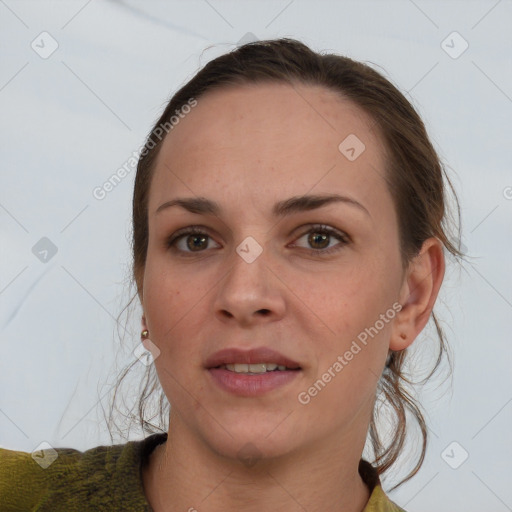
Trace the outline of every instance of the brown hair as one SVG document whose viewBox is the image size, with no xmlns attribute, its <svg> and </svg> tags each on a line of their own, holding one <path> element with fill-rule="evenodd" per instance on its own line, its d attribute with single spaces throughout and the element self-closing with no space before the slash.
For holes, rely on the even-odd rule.
<svg viewBox="0 0 512 512">
<path fill-rule="evenodd" d="M 147 139 L 138 163 L 133 196 L 133 278 L 140 295 L 148 242 L 148 194 L 156 159 L 164 137 L 154 140 L 155 130 L 171 122 L 171 117 L 192 99 L 198 99 L 207 92 L 231 85 L 269 82 L 323 86 L 349 99 L 367 113 L 374 122 L 387 150 L 386 178 L 398 215 L 402 261 L 404 268 L 419 251 L 424 241 L 430 237 L 437 237 L 452 256 L 462 257 L 458 243 L 460 230 L 455 238 L 448 235 L 448 222 L 452 220 L 446 208 L 448 186 L 453 195 L 457 209 L 457 226 L 460 226 L 460 209 L 454 189 L 438 156 L 428 137 L 424 124 L 412 105 L 396 87 L 370 66 L 340 55 L 316 53 L 297 40 L 283 38 L 248 43 L 207 63 L 197 74 L 174 94 Z M 368 435 L 375 459 L 373 463 L 380 475 L 388 470 L 396 461 L 402 450 L 406 437 L 408 416 L 412 415 L 419 425 L 422 438 L 421 452 L 414 468 L 394 489 L 415 475 L 421 467 L 425 456 L 428 436 L 426 423 L 419 404 L 406 387 L 415 383 L 407 378 L 404 371 L 404 364 L 408 358 L 408 349 L 391 353 L 377 386 L 376 399 L 369 427 Z M 168 418 L 169 405 L 160 387 L 152 364 L 147 368 L 145 384 L 138 403 L 138 421 L 145 432 L 161 431 L 166 429 L 152 424 L 146 417 L 147 402 L 154 392 L 160 390 L 159 409 L 159 425 L 165 425 Z M 376 407 L 379 401 L 388 404 L 394 414 L 393 437 L 387 445 L 383 444 L 377 428 L 380 407 Z M 443 331 L 433 312 L 432 317 L 439 342 L 437 359 L 433 368 L 421 383 L 426 382 L 438 368 L 444 355 L 450 358 Z M 123 380 L 131 366 L 123 374 L 119 380 Z"/>
</svg>

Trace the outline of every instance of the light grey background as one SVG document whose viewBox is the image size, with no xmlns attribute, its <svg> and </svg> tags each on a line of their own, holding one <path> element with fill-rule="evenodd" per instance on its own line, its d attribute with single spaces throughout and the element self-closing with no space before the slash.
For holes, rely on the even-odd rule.
<svg viewBox="0 0 512 512">
<path fill-rule="evenodd" d="M 111 442 L 102 415 L 117 371 L 135 356 L 131 352 L 137 345 L 141 311 L 135 308 L 122 351 L 115 320 L 131 296 L 127 283 L 130 262 L 129 241 L 133 171 L 102 200 L 95 199 L 92 191 L 110 178 L 137 151 L 171 94 L 209 60 L 229 50 L 250 32 L 260 39 L 287 36 L 300 39 L 314 49 L 338 52 L 375 65 L 410 97 L 424 119 L 435 144 L 449 168 L 462 203 L 463 242 L 473 259 L 462 271 L 450 262 L 438 309 L 455 356 L 453 388 L 437 379 L 423 394 L 432 436 L 425 463 L 418 475 L 389 496 L 410 512 L 463 510 L 467 512 L 512 510 L 512 435 L 511 338 L 512 302 L 511 241 L 512 183 L 510 141 L 512 105 L 512 1 L 390 1 L 328 2 L 289 0 L 270 2 L 200 1 L 178 2 L 93 1 L 65 2 L 0 0 L 0 93 L 2 153 L 0 199 L 1 241 L 0 443 L 4 447 L 32 452 L 43 440 L 54 446 L 84 449 Z M 48 241 L 39 242 L 45 236 L 58 250 L 53 256 Z M 385 480 L 385 490 L 394 482 Z M 51 55 L 52 43 L 59 46 Z"/>
</svg>

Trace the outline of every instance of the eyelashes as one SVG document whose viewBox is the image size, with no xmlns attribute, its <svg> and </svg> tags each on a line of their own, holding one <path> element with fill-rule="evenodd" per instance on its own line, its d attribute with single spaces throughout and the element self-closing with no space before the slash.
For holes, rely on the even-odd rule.
<svg viewBox="0 0 512 512">
<path fill-rule="evenodd" d="M 179 230 L 167 238 L 165 244 L 167 248 L 186 257 L 197 255 L 206 252 L 213 238 L 208 233 L 208 229 L 201 226 L 190 226 Z M 310 248 L 298 247 L 295 242 L 291 246 L 314 256 L 320 256 L 329 255 L 342 249 L 351 242 L 350 237 L 345 233 L 337 229 L 321 224 L 316 224 L 308 227 L 296 240 L 297 241 L 310 234 L 305 243 L 322 245 L 327 241 L 329 246 L 332 238 L 336 239 L 339 243 L 330 247 Z M 181 241 L 184 241 L 186 249 L 178 246 Z M 191 247 L 187 242 L 192 239 Z M 198 250 L 188 250 L 192 247 Z M 205 244 L 203 249 L 201 244 Z"/>
</svg>

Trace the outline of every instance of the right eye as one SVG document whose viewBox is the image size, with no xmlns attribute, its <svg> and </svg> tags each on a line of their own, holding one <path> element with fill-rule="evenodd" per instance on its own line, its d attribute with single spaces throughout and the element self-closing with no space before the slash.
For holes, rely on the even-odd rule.
<svg viewBox="0 0 512 512">
<path fill-rule="evenodd" d="M 179 230 L 171 235 L 166 242 L 166 246 L 177 252 L 191 254 L 193 253 L 204 252 L 203 249 L 208 249 L 208 240 L 214 240 L 205 232 L 205 228 L 198 226 L 191 226 Z"/>
</svg>

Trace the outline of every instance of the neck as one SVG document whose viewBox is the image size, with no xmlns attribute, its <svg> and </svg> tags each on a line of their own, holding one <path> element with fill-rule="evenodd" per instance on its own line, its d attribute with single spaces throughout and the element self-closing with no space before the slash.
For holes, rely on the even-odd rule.
<svg viewBox="0 0 512 512">
<path fill-rule="evenodd" d="M 157 446 L 151 455 L 147 466 L 143 471 L 143 484 L 148 501 L 155 512 L 187 511 L 210 512 L 243 510 L 248 512 L 265 511 L 309 512 L 326 511 L 361 512 L 369 499 L 370 492 L 358 472 L 358 468 L 362 445 L 352 438 L 343 443 L 322 439 L 322 443 L 279 457 L 258 460 L 253 464 L 243 464 L 238 460 L 227 458 L 214 452 L 189 433 L 186 427 L 178 417 L 174 417 L 168 435 L 167 442 Z"/>
</svg>

